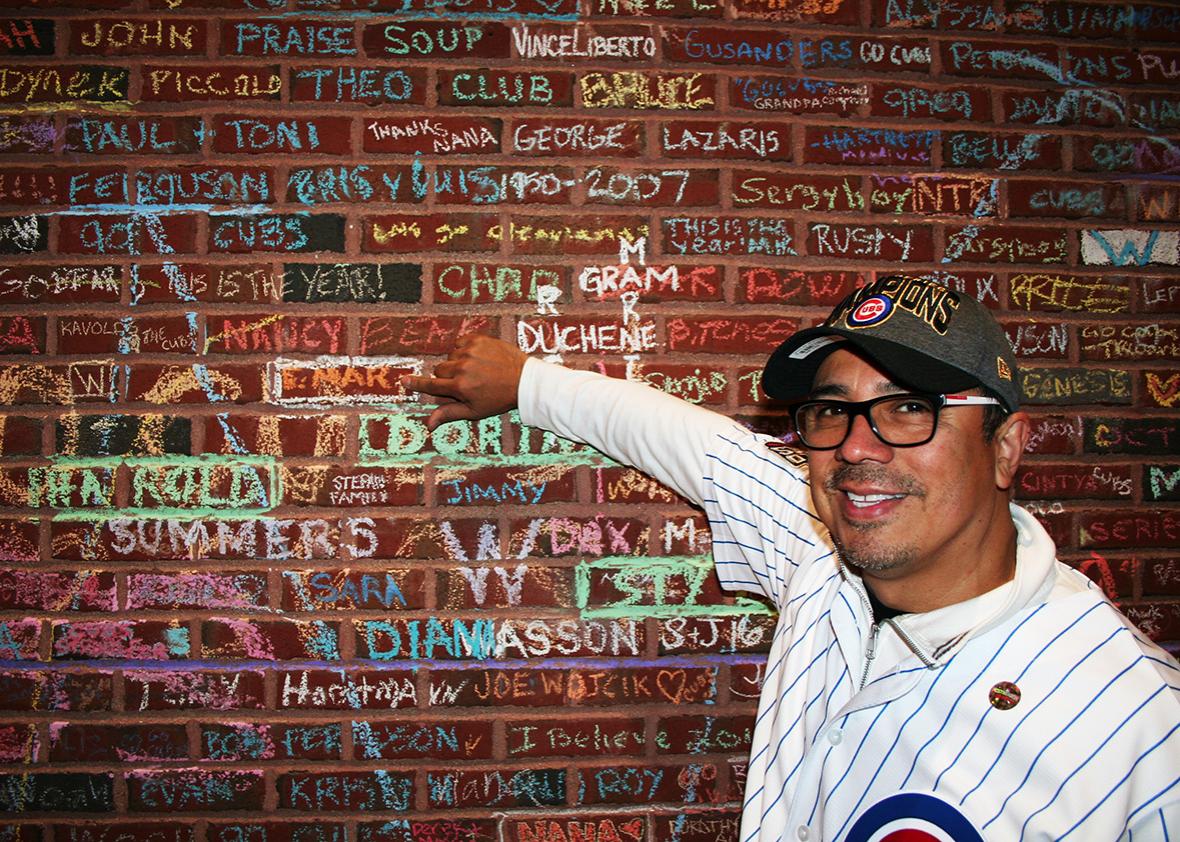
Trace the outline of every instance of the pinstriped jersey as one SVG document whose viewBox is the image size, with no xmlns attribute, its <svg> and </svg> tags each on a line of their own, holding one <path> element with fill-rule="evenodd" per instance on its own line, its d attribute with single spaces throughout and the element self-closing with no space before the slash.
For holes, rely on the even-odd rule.
<svg viewBox="0 0 1180 842">
<path fill-rule="evenodd" d="M 980 597 L 921 615 L 903 615 L 875 626 L 863 583 L 840 565 L 810 505 L 806 474 L 727 419 L 634 384 L 529 362 L 521 386 L 521 418 L 597 447 L 615 458 L 646 470 L 704 507 L 713 531 L 713 553 L 724 587 L 762 592 L 780 608 L 754 729 L 740 835 L 742 842 L 806 839 L 870 842 L 907 838 L 941 840 L 1164 840 L 1180 826 L 1180 669 L 1172 658 L 1142 636 L 1088 580 L 1056 561 L 1053 543 L 1034 518 L 1012 507 L 1019 542 L 1014 580 Z"/>
</svg>

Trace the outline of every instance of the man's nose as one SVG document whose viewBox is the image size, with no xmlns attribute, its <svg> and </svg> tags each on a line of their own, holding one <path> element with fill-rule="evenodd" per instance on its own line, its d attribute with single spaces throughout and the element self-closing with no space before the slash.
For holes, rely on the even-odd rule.
<svg viewBox="0 0 1180 842">
<path fill-rule="evenodd" d="M 892 455 L 892 448 L 880 439 L 872 429 L 867 415 L 861 414 L 853 418 L 848 435 L 837 451 L 838 458 L 849 463 L 857 463 L 867 461 L 888 462 Z"/>
</svg>

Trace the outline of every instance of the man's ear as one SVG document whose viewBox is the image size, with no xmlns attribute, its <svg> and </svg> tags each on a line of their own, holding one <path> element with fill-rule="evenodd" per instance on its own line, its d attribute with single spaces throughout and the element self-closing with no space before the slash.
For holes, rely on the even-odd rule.
<svg viewBox="0 0 1180 842">
<path fill-rule="evenodd" d="M 1009 415 L 997 430 L 992 442 L 995 459 L 995 482 L 998 489 L 1007 490 L 1011 488 L 1029 436 L 1030 428 L 1029 416 L 1024 411 L 1018 411 Z"/>
</svg>

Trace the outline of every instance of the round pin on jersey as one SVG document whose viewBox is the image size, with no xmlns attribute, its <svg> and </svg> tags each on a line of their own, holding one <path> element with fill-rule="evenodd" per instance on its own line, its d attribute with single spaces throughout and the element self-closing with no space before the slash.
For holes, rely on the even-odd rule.
<svg viewBox="0 0 1180 842">
<path fill-rule="evenodd" d="M 1011 682 L 1004 681 L 994 685 L 989 692 L 989 700 L 992 706 L 999 710 L 1008 710 L 1014 707 L 1020 702 L 1021 692 L 1017 685 Z"/>
</svg>

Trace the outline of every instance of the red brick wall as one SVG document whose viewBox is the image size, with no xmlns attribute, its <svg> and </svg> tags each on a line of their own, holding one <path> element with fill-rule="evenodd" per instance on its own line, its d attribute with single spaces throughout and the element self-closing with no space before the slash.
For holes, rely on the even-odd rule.
<svg viewBox="0 0 1180 842">
<path fill-rule="evenodd" d="M 1099 582 L 1151 636 L 1175 648 L 1180 638 L 1178 439 L 1180 12 L 1172 4 L 1002 0 L 35 0 L 15 1 L 0 24 L 0 392 L 5 408 L 0 446 L 0 811 L 9 812 L 0 840 L 504 840 L 531 842 L 733 839 L 758 676 L 773 619 L 756 603 L 721 596 L 710 573 L 704 521 L 661 486 L 509 418 L 425 433 L 422 407 L 399 392 L 397 374 L 431 364 L 462 331 L 486 331 L 574 365 L 631 375 L 774 432 L 782 420 L 757 391 L 764 354 L 878 271 L 931 273 L 994 307 L 1021 357 L 1035 435 L 1019 493 L 1050 528 L 1063 557 Z"/>
</svg>

